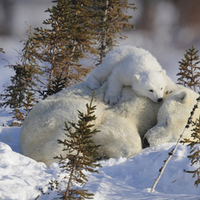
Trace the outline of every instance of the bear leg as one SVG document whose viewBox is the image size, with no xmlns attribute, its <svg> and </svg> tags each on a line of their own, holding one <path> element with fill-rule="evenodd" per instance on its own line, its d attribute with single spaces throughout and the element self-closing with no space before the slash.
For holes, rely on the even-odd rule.
<svg viewBox="0 0 200 200">
<path fill-rule="evenodd" d="M 112 74 L 109 78 L 108 81 L 108 87 L 105 92 L 104 100 L 105 102 L 110 104 L 114 104 L 119 103 L 117 102 L 121 99 L 121 95 L 123 87 L 123 86 L 119 80 Z"/>
</svg>

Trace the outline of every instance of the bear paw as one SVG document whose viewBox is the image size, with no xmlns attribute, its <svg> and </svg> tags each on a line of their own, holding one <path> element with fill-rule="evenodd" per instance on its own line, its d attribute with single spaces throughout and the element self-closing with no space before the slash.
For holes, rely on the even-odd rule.
<svg viewBox="0 0 200 200">
<path fill-rule="evenodd" d="M 95 90 L 99 89 L 101 85 L 100 81 L 96 79 L 92 74 L 91 76 L 86 79 L 86 84 L 90 89 Z"/>
<path fill-rule="evenodd" d="M 114 105 L 112 104 L 117 104 L 121 98 L 121 95 L 114 96 L 112 95 L 105 94 L 104 98 L 104 102 L 110 104 Z"/>
</svg>

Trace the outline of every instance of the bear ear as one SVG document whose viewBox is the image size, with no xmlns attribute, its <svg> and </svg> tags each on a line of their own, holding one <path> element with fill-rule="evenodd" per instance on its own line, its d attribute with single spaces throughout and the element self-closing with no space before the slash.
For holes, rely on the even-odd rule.
<svg viewBox="0 0 200 200">
<path fill-rule="evenodd" d="M 138 74 L 134 75 L 133 77 L 135 81 L 135 82 L 139 82 L 140 80 L 140 75 L 136 75 Z"/>
<path fill-rule="evenodd" d="M 161 72 L 163 75 L 164 77 L 166 74 L 166 70 L 162 69 L 164 70 L 161 70 Z"/>
<path fill-rule="evenodd" d="M 177 94 L 177 100 L 182 103 L 185 103 L 189 100 L 189 96 L 187 92 L 183 91 L 181 93 Z"/>
</svg>

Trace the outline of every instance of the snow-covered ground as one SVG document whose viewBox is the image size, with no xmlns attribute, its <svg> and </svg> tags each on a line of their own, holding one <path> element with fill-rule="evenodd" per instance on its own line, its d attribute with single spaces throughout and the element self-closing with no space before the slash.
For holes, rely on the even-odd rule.
<svg viewBox="0 0 200 200">
<path fill-rule="evenodd" d="M 197 168 L 197 166 L 191 166 L 187 156 L 189 153 L 189 148 L 184 145 L 179 145 L 175 155 L 168 165 L 153 194 L 149 191 L 152 186 L 159 173 L 159 169 L 163 166 L 163 161 L 168 157 L 168 154 L 175 144 L 171 143 L 169 144 L 165 144 L 145 149 L 137 155 L 131 158 L 124 158 L 112 159 L 101 161 L 102 168 L 99 168 L 99 174 L 95 173 L 86 173 L 90 181 L 82 187 L 95 194 L 94 199 L 97 200 L 108 200 L 152 199 L 169 199 L 184 200 L 193 199 L 200 200 L 200 188 L 194 186 L 195 178 L 192 178 L 192 175 L 184 172 L 184 170 L 191 170 Z M 45 192 L 47 189 L 47 184 L 52 180 L 57 179 L 59 174 L 63 176 L 57 163 L 53 163 L 50 168 L 47 168 L 44 163 L 40 163 L 33 160 L 20 154 L 19 143 L 20 132 L 21 128 L 6 127 L 12 117 L 8 114 L 8 110 L 2 109 L 0 112 L 0 199 L 9 200 L 34 200 L 40 193 L 39 188 L 43 188 Z M 51 200 L 56 196 L 57 192 L 51 192 L 50 194 L 41 196 L 37 199 L 42 200 Z"/>
</svg>

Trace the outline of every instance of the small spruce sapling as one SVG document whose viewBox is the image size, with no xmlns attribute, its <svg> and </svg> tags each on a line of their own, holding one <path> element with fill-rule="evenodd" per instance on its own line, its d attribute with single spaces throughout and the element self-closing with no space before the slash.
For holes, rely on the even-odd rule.
<svg viewBox="0 0 200 200">
<path fill-rule="evenodd" d="M 13 110 L 10 113 L 14 114 L 13 119 L 17 119 L 18 121 L 19 122 L 13 121 L 10 125 L 10 126 L 17 125 L 17 126 L 21 125 L 24 119 L 33 106 L 37 103 L 36 98 L 37 82 L 38 84 L 37 76 L 40 74 L 37 65 L 33 59 L 31 59 L 29 54 L 31 50 L 30 51 L 30 46 L 31 40 L 26 40 L 28 41 L 24 41 L 24 47 L 22 51 L 18 53 L 18 57 L 19 61 L 14 64 L 9 64 L 5 66 L 10 68 L 14 71 L 14 75 L 12 76 L 11 77 L 10 84 L 6 84 L 3 86 L 4 88 L 3 92 L 0 95 L 0 108 L 7 107 L 9 107 Z M 31 27 L 27 32 L 29 37 L 30 37 L 31 33 Z"/>
<path fill-rule="evenodd" d="M 66 123 L 65 124 L 66 137 L 71 139 L 59 140 L 58 139 L 58 143 L 64 145 L 63 151 L 67 151 L 65 158 L 62 155 L 55 157 L 59 159 L 60 166 L 64 172 L 69 172 L 69 178 L 66 190 L 62 194 L 62 199 L 66 200 L 73 199 L 84 199 L 86 198 L 91 199 L 93 195 L 86 190 L 77 189 L 79 188 L 74 189 L 70 188 L 76 185 L 75 184 L 81 185 L 85 184 L 88 180 L 86 175 L 84 174 L 83 170 L 91 172 L 99 172 L 94 168 L 101 167 L 101 164 L 95 163 L 99 156 L 98 151 L 99 145 L 95 145 L 92 139 L 93 134 L 100 132 L 96 129 L 92 130 L 93 124 L 90 123 L 96 119 L 96 117 L 94 114 L 96 106 L 92 106 L 92 102 L 94 97 L 94 93 L 93 95 L 90 104 L 86 104 L 87 109 L 87 113 L 85 114 L 79 111 L 78 112 L 78 119 L 79 117 L 78 123 L 69 122 L 70 126 Z"/>
<path fill-rule="evenodd" d="M 192 124 L 194 128 L 191 135 L 193 139 L 194 140 L 189 139 L 185 139 L 181 142 L 184 143 L 189 143 L 188 145 L 190 148 L 191 149 L 190 154 L 188 157 L 191 161 L 191 166 L 195 164 L 200 166 L 200 117 L 194 122 L 192 122 Z M 200 168 L 199 166 L 196 170 L 190 171 L 185 170 L 185 172 L 194 174 L 193 175 L 193 178 L 197 177 L 197 181 L 196 179 L 195 184 L 197 188 L 200 183 Z"/>
<path fill-rule="evenodd" d="M 199 59 L 198 50 L 195 50 L 194 46 L 188 50 L 186 50 L 186 54 L 184 54 L 185 59 L 183 59 L 178 63 L 180 64 L 179 67 L 180 72 L 176 75 L 179 76 L 181 76 L 176 80 L 178 80 L 178 84 L 180 84 L 194 90 L 195 92 L 199 92 L 199 87 L 200 89 L 199 83 L 200 85 L 200 78 L 199 80 L 200 74 L 200 66 L 197 65 L 200 63 Z"/>
</svg>

